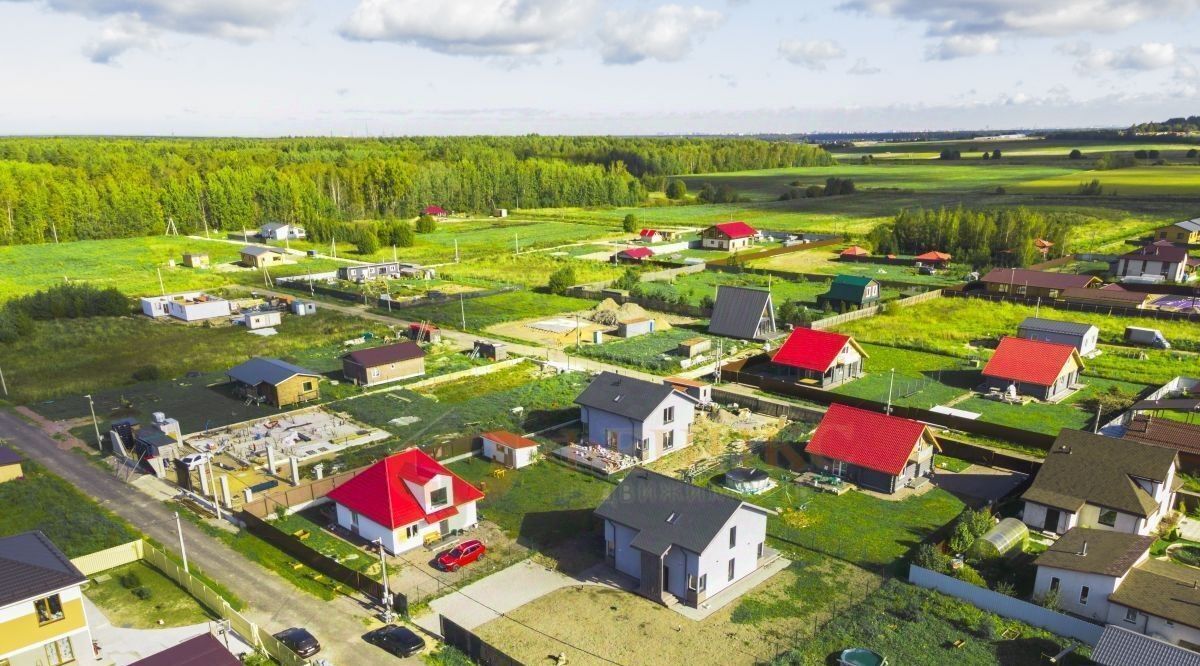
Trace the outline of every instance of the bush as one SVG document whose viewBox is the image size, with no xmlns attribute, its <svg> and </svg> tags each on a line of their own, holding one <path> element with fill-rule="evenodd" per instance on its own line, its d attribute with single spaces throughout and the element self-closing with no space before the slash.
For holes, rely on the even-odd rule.
<svg viewBox="0 0 1200 666">
<path fill-rule="evenodd" d="M 703 309 L 711 309 L 715 306 L 715 301 L 712 295 L 707 294 L 702 296 L 699 302 L 699 306 Z"/>
<path fill-rule="evenodd" d="M 1000 638 L 1003 633 L 1003 626 L 999 619 L 993 615 L 989 614 L 984 616 L 979 624 L 978 631 L 978 635 L 985 639 L 994 641 Z"/>
<path fill-rule="evenodd" d="M 964 563 L 960 568 L 953 572 L 954 577 L 958 579 L 976 586 L 987 588 L 987 583 L 979 573 L 974 568 Z"/>
<path fill-rule="evenodd" d="M 130 571 L 119 576 L 118 581 L 121 586 L 127 589 L 133 590 L 142 588 L 142 582 L 138 574 L 134 571 Z"/>
<path fill-rule="evenodd" d="M 919 546 L 916 552 L 914 559 L 915 564 L 926 569 L 940 573 L 945 573 L 949 570 L 950 564 L 950 557 L 943 552 L 935 545 L 926 543 Z"/>
<path fill-rule="evenodd" d="M 947 149 L 940 152 L 939 159 L 942 160 L 961 160 L 961 151 Z"/>
<path fill-rule="evenodd" d="M 146 587 L 138 587 L 131 589 L 134 596 L 141 600 L 145 601 L 151 599 L 153 595 L 151 590 Z"/>
<path fill-rule="evenodd" d="M 1192 148 L 1187 151 L 1186 156 L 1189 158 L 1196 158 L 1200 153 L 1196 148 Z"/>
<path fill-rule="evenodd" d="M 640 283 L 640 276 L 638 271 L 631 267 L 626 269 L 622 276 L 615 281 L 611 286 L 613 288 L 632 292 Z"/>
<path fill-rule="evenodd" d="M 1076 160 L 1083 159 L 1083 153 L 1078 149 L 1072 149 L 1069 154 L 1069 159 Z"/>
<path fill-rule="evenodd" d="M 677 200 L 685 198 L 687 194 L 687 189 L 686 185 L 683 181 L 676 179 L 671 179 L 666 186 L 665 193 L 668 199 Z"/>
<path fill-rule="evenodd" d="M 365 229 L 360 232 L 355 242 L 357 252 L 364 255 L 373 254 L 380 249 L 380 242 L 378 237 L 375 232 L 369 229 Z"/>
<path fill-rule="evenodd" d="M 1038 599 L 1036 600 L 1039 605 L 1050 610 L 1059 610 L 1060 606 L 1061 597 L 1059 589 L 1050 589 Z"/>
<path fill-rule="evenodd" d="M 853 194 L 856 190 L 856 186 L 852 179 L 832 177 L 827 179 L 823 192 L 823 196 L 836 196 Z"/>
<path fill-rule="evenodd" d="M 131 377 L 136 381 L 154 381 L 163 378 L 163 371 L 157 365 L 149 364 L 138 367 L 131 373 Z"/>
<path fill-rule="evenodd" d="M 85 283 L 66 283 L 53 286 L 47 289 L 33 293 L 9 302 L 6 307 L 7 311 L 36 320 L 45 320 L 107 316 L 122 316 L 130 313 L 130 303 L 126 296 L 115 288 L 101 288 Z"/>
<path fill-rule="evenodd" d="M 1090 196 L 1100 196 L 1103 192 L 1103 187 L 1098 179 L 1093 179 L 1092 181 L 1084 183 L 1080 183 L 1076 190 L 1076 194 Z"/>
<path fill-rule="evenodd" d="M 632 213 L 624 215 L 622 226 L 623 230 L 628 233 L 632 233 L 638 230 L 639 224 L 637 216 Z"/>
<path fill-rule="evenodd" d="M 435 232 L 437 228 L 437 221 L 433 216 L 426 214 L 419 216 L 416 222 L 416 232 L 423 234 Z"/>
<path fill-rule="evenodd" d="M 967 523 L 961 520 L 955 523 L 952 534 L 949 540 L 948 545 L 952 552 L 959 554 L 968 553 L 975 540 L 970 527 Z"/>
<path fill-rule="evenodd" d="M 548 283 L 548 288 L 551 293 L 562 295 L 571 287 L 575 285 L 576 277 L 575 270 L 572 264 L 566 264 L 550 275 Z"/>
<path fill-rule="evenodd" d="M 1007 581 L 1001 581 L 994 586 L 994 591 L 1000 594 L 1011 597 L 1016 597 L 1016 590 L 1014 585 Z"/>
</svg>

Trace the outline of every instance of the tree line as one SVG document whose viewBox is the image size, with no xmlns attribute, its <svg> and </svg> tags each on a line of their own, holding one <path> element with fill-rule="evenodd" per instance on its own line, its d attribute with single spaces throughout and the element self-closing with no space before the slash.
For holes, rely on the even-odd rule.
<svg viewBox="0 0 1200 666">
<path fill-rule="evenodd" d="M 312 225 L 369 219 L 412 218 L 431 203 L 456 211 L 487 212 L 494 208 L 525 208 L 608 205 L 629 206 L 644 202 L 649 189 L 662 189 L 668 174 L 827 164 L 833 160 L 824 150 L 807 144 L 740 139 L 675 139 L 529 136 L 525 137 L 422 137 L 387 139 L 308 138 L 300 139 L 14 138 L 0 140 L 0 245 L 159 234 L 173 221 L 181 233 L 251 229 L 271 220 Z"/>
<path fill-rule="evenodd" d="M 870 231 L 867 238 L 877 254 L 902 254 L 913 255 L 935 250 L 951 254 L 956 262 L 968 263 L 978 268 L 993 266 L 1027 266 L 1041 260 L 1042 255 L 1034 243 L 1039 239 L 1050 241 L 1060 252 L 1064 248 L 1069 224 L 1059 217 L 1019 207 L 999 210 L 968 210 L 957 208 L 902 210 L 890 222 L 879 225 Z"/>
</svg>

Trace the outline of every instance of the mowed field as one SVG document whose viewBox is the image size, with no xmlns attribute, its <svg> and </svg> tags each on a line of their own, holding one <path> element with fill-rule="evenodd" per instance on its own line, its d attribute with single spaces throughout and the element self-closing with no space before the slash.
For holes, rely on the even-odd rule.
<svg viewBox="0 0 1200 666">
<path fill-rule="evenodd" d="M 1153 195 L 1200 196 L 1200 166 L 1139 166 L 1130 168 L 1096 171 L 1084 171 L 1036 179 L 1017 184 L 1012 189 L 1017 192 L 1036 193 L 1074 193 L 1081 183 L 1089 183 L 1093 180 L 1098 180 L 1103 188 L 1103 195 L 1134 196 Z"/>
</svg>

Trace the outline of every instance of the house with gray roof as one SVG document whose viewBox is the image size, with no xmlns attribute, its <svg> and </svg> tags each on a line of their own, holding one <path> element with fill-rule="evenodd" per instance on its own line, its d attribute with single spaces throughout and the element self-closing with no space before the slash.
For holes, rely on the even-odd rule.
<svg viewBox="0 0 1200 666">
<path fill-rule="evenodd" d="M 695 608 L 760 568 L 771 556 L 765 545 L 768 510 L 723 494 L 641 468 L 634 469 L 595 511 L 604 522 L 606 561 L 620 572 L 637 580 L 637 593 L 668 606 L 679 601 Z"/>
<path fill-rule="evenodd" d="M 286 254 L 282 251 L 278 249 L 270 247 L 257 245 L 246 245 L 240 251 L 240 263 L 245 266 L 252 268 L 262 268 L 281 264 L 285 263 Z"/>
<path fill-rule="evenodd" d="M 321 375 L 315 372 L 278 359 L 259 357 L 255 357 L 227 371 L 227 375 L 233 384 L 235 392 L 246 399 L 280 408 L 318 398 Z"/>
<path fill-rule="evenodd" d="M 1143 666 L 1148 663 L 1158 666 L 1200 666 L 1200 653 L 1151 637 L 1147 636 L 1117 625 L 1110 624 L 1106 626 L 1092 652 L 1092 660 L 1103 666 Z"/>
<path fill-rule="evenodd" d="M 580 407 L 580 417 L 587 443 L 601 446 L 635 458 L 642 462 L 650 462 L 689 445 L 691 441 L 690 429 L 695 417 L 696 398 L 667 384 L 647 381 L 610 372 L 603 372 L 595 378 L 575 400 Z"/>
<path fill-rule="evenodd" d="M 750 340 L 765 340 L 775 337 L 777 332 L 773 303 L 770 290 L 735 286 L 722 285 L 718 287 L 708 331 L 715 335 Z"/>
<path fill-rule="evenodd" d="M 1200 218 L 1178 222 L 1158 229 L 1155 234 L 1155 239 L 1169 241 L 1173 243 L 1184 245 L 1193 244 L 1200 244 Z"/>
<path fill-rule="evenodd" d="M 1183 483 L 1176 476 L 1178 458 L 1176 450 L 1128 440 L 1112 438 L 1076 430 L 1062 429 L 1028 490 L 1022 496 L 1024 507 L 1022 519 L 1030 528 L 1056 534 L 1064 534 L 1075 526 L 1143 535 L 1151 534 L 1174 505 L 1176 492 Z"/>
<path fill-rule="evenodd" d="M 1017 335 L 1020 338 L 1075 346 L 1079 353 L 1085 357 L 1095 353 L 1100 329 L 1094 325 L 1035 317 L 1028 317 L 1019 324 Z"/>
<path fill-rule="evenodd" d="M 93 663 L 92 638 L 84 606 L 81 586 L 88 580 L 73 563 L 40 531 L 31 531 L 0 539 L 0 626 L 0 663 L 15 666 L 32 666 L 39 664 Z"/>
</svg>

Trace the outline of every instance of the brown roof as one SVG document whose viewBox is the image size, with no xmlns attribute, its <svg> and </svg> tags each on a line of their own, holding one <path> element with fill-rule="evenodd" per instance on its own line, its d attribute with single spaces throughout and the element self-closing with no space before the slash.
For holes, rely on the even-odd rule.
<svg viewBox="0 0 1200 666">
<path fill-rule="evenodd" d="M 1113 531 L 1075 527 L 1068 531 L 1035 560 L 1035 565 L 1086 573 L 1100 574 L 1115 577 L 1123 576 L 1146 554 L 1156 537 L 1117 532 Z"/>
<path fill-rule="evenodd" d="M 211 634 L 205 633 L 180 643 L 155 654 L 132 663 L 131 666 L 240 666 L 242 662 L 229 651 Z"/>
<path fill-rule="evenodd" d="M 1128 291 L 1123 289 L 1111 289 L 1104 287 L 1098 289 L 1074 287 L 1063 290 L 1062 295 L 1066 301 L 1081 301 L 1110 303 L 1122 305 L 1140 305 L 1146 300 L 1149 294 Z"/>
<path fill-rule="evenodd" d="M 1142 415 L 1134 418 L 1127 428 L 1124 437 L 1126 439 L 1153 445 L 1168 447 L 1194 453 L 1200 453 L 1200 425 L 1191 424 L 1164 418 L 1155 418 Z"/>
<path fill-rule="evenodd" d="M 1185 262 L 1189 260 L 1187 248 L 1176 246 L 1168 241 L 1159 241 L 1141 247 L 1135 250 L 1120 256 L 1120 259 L 1133 260 L 1152 260 L 1173 263 Z"/>
<path fill-rule="evenodd" d="M 507 447 L 515 449 L 537 447 L 538 445 L 536 441 L 505 431 L 492 431 L 483 433 L 481 437 L 501 444 Z"/>
<path fill-rule="evenodd" d="M 1057 273 L 1022 269 L 998 268 L 990 271 L 982 278 L 982 282 L 989 283 L 1024 285 L 1053 289 L 1084 288 L 1099 280 L 1095 276 L 1064 273 Z"/>
<path fill-rule="evenodd" d="M 1200 571 L 1170 562 L 1151 559 L 1132 569 L 1117 590 L 1109 596 L 1110 601 L 1165 619 L 1194 628 L 1200 628 Z"/>
<path fill-rule="evenodd" d="M 343 358 L 350 360 L 354 363 L 366 367 L 371 367 L 410 360 L 423 357 L 426 353 L 414 342 L 401 342 L 372 348 L 359 350 L 345 354 Z"/>
</svg>

